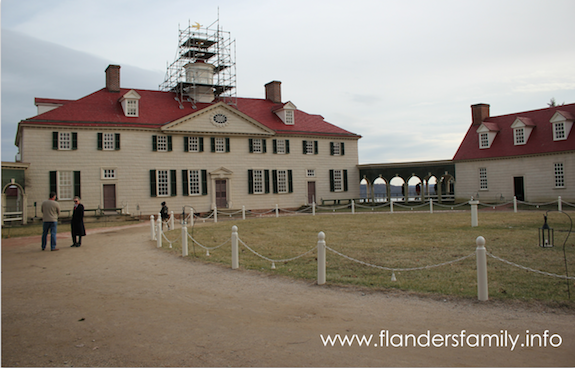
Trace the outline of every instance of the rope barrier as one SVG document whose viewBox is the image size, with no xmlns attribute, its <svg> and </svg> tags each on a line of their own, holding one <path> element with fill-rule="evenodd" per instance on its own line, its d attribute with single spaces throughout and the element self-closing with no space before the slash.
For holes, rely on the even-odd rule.
<svg viewBox="0 0 575 368">
<path fill-rule="evenodd" d="M 232 240 L 228 239 L 223 243 L 217 246 L 213 247 L 207 247 L 198 242 L 194 239 L 192 238 L 190 234 L 188 234 L 188 238 L 192 240 L 194 243 L 203 248 L 209 251 L 210 250 L 214 250 L 219 248 L 231 241 Z"/>
<path fill-rule="evenodd" d="M 565 279 L 574 280 L 575 280 L 575 277 L 560 275 L 555 274 L 530 268 L 528 267 L 519 265 L 499 257 L 487 252 L 486 254 L 493 258 L 509 265 L 513 266 L 532 272 L 548 276 Z"/>
<path fill-rule="evenodd" d="M 274 260 L 262 255 L 251 248 L 244 242 L 240 239 L 238 237 L 238 241 L 254 254 L 259 257 L 273 263 L 278 262 L 287 262 L 295 260 L 304 256 L 310 253 L 315 250 L 318 246 L 315 246 L 306 252 L 295 257 L 284 259 Z"/>
</svg>

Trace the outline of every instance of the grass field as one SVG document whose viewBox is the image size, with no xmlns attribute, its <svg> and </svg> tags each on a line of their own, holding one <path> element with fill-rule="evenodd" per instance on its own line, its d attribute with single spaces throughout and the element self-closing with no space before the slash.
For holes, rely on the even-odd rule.
<svg viewBox="0 0 575 368">
<path fill-rule="evenodd" d="M 555 229 L 555 247 L 546 249 L 538 247 L 538 229 L 543 225 L 543 212 L 494 212 L 480 212 L 479 227 L 471 228 L 470 212 L 412 213 L 349 214 L 293 216 L 224 221 L 216 224 L 201 224 L 189 229 L 189 233 L 201 244 L 207 247 L 214 247 L 230 240 L 232 225 L 238 226 L 240 239 L 253 250 L 268 258 L 276 260 L 293 258 L 317 246 L 318 232 L 323 231 L 326 235 L 327 246 L 350 257 L 370 264 L 394 268 L 410 268 L 438 264 L 469 255 L 475 251 L 477 236 L 485 237 L 487 251 L 506 260 L 531 268 L 565 276 L 565 264 L 562 247 L 569 228 L 569 219 L 561 213 L 549 213 L 549 225 Z M 396 281 L 391 280 L 392 272 L 362 265 L 339 256 L 327 250 L 327 284 L 354 285 L 377 289 L 397 289 L 425 293 L 473 298 L 477 298 L 476 256 L 441 267 L 415 271 L 395 271 Z M 529 272 L 488 257 L 489 298 L 497 299 L 540 300 L 575 309 L 575 282 L 569 279 L 571 297 L 569 301 L 566 280 Z M 255 255 L 240 243 L 240 267 L 268 273 L 309 280 L 317 279 L 317 254 L 316 250 L 291 262 L 275 262 L 275 270 L 270 262 Z M 206 255 L 206 251 L 189 241 L 189 255 L 203 261 L 231 265 L 230 241 Z M 575 276 L 575 235 L 571 235 L 566 247 L 569 276 Z M 166 234 L 167 238 L 175 241 L 170 251 L 181 254 L 180 228 Z M 168 242 L 164 241 L 163 248 L 168 249 Z"/>
</svg>

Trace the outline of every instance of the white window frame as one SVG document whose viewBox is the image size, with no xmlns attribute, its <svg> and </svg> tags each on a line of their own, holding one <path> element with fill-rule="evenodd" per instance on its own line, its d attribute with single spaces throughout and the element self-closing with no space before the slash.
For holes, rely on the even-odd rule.
<svg viewBox="0 0 575 368">
<path fill-rule="evenodd" d="M 488 190 L 488 185 L 487 168 L 479 168 L 479 189 L 482 190 Z"/>
<path fill-rule="evenodd" d="M 339 192 L 343 191 L 343 170 L 333 170 L 333 182 L 334 192 Z"/>
<path fill-rule="evenodd" d="M 168 136 L 164 135 L 159 135 L 157 136 L 156 145 L 156 150 L 159 152 L 167 152 L 168 150 Z"/>
<path fill-rule="evenodd" d="M 316 177 L 316 170 L 314 169 L 307 169 L 306 172 L 306 177 Z"/>
<path fill-rule="evenodd" d="M 314 141 L 312 140 L 307 140 L 306 143 L 306 154 L 314 154 Z"/>
<path fill-rule="evenodd" d="M 58 135 L 58 149 L 61 150 L 71 150 L 72 148 L 72 133 L 70 132 L 59 132 Z"/>
<path fill-rule="evenodd" d="M 555 122 L 557 123 L 553 123 L 553 140 L 556 141 L 562 140 L 566 140 L 567 138 L 565 123 L 566 122 Z"/>
<path fill-rule="evenodd" d="M 288 193 L 288 170 L 277 170 L 277 187 L 278 193 Z"/>
<path fill-rule="evenodd" d="M 565 188 L 565 180 L 564 167 L 563 163 L 555 163 L 554 166 L 555 187 L 556 188 Z"/>
<path fill-rule="evenodd" d="M 340 154 L 341 156 L 341 142 L 333 142 L 333 155 L 339 156 Z"/>
<path fill-rule="evenodd" d="M 188 152 L 200 152 L 200 146 L 199 141 L 200 141 L 199 137 L 188 137 Z"/>
<path fill-rule="evenodd" d="M 286 154 L 286 140 L 284 139 L 277 139 L 276 142 L 276 153 L 279 154 Z"/>
<path fill-rule="evenodd" d="M 126 116 L 137 117 L 138 115 L 138 100 L 132 99 L 127 99 L 126 102 Z"/>
<path fill-rule="evenodd" d="M 264 170 L 257 169 L 253 169 L 253 193 L 256 194 L 263 194 L 265 190 L 264 179 Z"/>
<path fill-rule="evenodd" d="M 57 184 L 58 194 L 58 200 L 69 200 L 73 199 L 74 195 L 74 171 L 58 171 L 58 180 Z"/>
<path fill-rule="evenodd" d="M 288 125 L 294 125 L 294 111 L 292 110 L 285 110 L 285 124 Z"/>
<path fill-rule="evenodd" d="M 116 168 L 102 168 L 101 171 L 101 179 L 105 180 L 116 179 L 117 179 L 117 173 Z"/>
<path fill-rule="evenodd" d="M 215 152 L 218 153 L 225 153 L 226 151 L 226 139 L 223 137 L 216 137 L 214 142 L 215 146 Z"/>
<path fill-rule="evenodd" d="M 157 196 L 160 197 L 166 197 L 170 195 L 170 170 L 156 170 L 156 188 Z"/>
<path fill-rule="evenodd" d="M 514 131 L 514 144 L 517 145 L 523 145 L 526 143 L 526 139 L 525 128 L 515 128 Z"/>
<path fill-rule="evenodd" d="M 103 133 L 102 136 L 102 149 L 105 150 L 115 150 L 115 133 Z"/>
<path fill-rule="evenodd" d="M 489 140 L 489 133 L 483 132 L 485 133 L 480 133 L 479 137 L 480 143 L 480 148 L 488 148 L 490 147 Z"/>
<path fill-rule="evenodd" d="M 188 192 L 190 196 L 201 195 L 202 193 L 202 178 L 201 174 L 202 174 L 201 170 L 188 170 Z"/>
<path fill-rule="evenodd" d="M 252 139 L 252 152 L 255 153 L 263 153 L 263 144 L 262 139 L 258 138 L 254 139 Z"/>
</svg>

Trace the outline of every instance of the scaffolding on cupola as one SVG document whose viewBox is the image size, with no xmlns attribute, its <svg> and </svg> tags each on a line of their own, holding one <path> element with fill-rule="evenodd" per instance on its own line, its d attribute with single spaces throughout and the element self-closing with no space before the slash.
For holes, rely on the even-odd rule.
<svg viewBox="0 0 575 368">
<path fill-rule="evenodd" d="M 160 90 L 174 92 L 182 109 L 185 102 L 190 102 L 195 109 L 198 102 L 217 102 L 222 101 L 227 104 L 237 106 L 236 83 L 235 40 L 231 40 L 231 34 L 220 29 L 219 20 L 204 28 L 198 23 L 179 30 L 178 50 L 174 62 L 168 66 L 164 82 L 159 86 Z"/>
</svg>

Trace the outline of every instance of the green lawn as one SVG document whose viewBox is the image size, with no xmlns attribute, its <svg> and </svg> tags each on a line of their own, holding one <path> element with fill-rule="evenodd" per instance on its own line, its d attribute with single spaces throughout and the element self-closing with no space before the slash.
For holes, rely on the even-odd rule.
<svg viewBox="0 0 575 368">
<path fill-rule="evenodd" d="M 318 232 L 323 231 L 326 235 L 327 246 L 348 256 L 370 264 L 394 268 L 410 268 L 443 263 L 475 252 L 477 236 L 485 237 L 487 251 L 502 258 L 527 267 L 565 276 L 565 265 L 562 247 L 569 225 L 568 217 L 556 212 L 549 213 L 549 225 L 555 229 L 555 247 L 544 249 L 538 246 L 538 229 L 543 223 L 543 212 L 495 212 L 479 213 L 479 227 L 471 228 L 470 212 L 354 214 L 286 216 L 278 218 L 235 219 L 212 224 L 199 224 L 189 231 L 198 242 L 207 247 L 214 247 L 230 239 L 232 225 L 238 226 L 240 239 L 253 250 L 268 258 L 276 260 L 292 258 L 308 251 L 316 245 Z M 392 272 L 362 265 L 339 256 L 327 250 L 327 283 L 359 286 L 377 289 L 398 289 L 424 293 L 472 298 L 477 298 L 476 256 L 446 266 L 416 271 L 395 271 L 396 281 L 391 280 Z M 575 308 L 575 283 L 570 279 L 571 301 L 568 297 L 566 280 L 538 274 L 514 267 L 488 257 L 489 298 L 494 299 L 538 300 Z M 256 256 L 240 243 L 240 267 L 268 273 L 309 280 L 317 279 L 317 251 L 312 252 L 296 260 L 288 262 L 276 262 L 274 270 L 271 263 Z M 189 240 L 189 257 L 231 266 L 231 242 L 207 253 Z M 571 235 L 566 247 L 569 275 L 575 276 L 575 235 Z M 181 254 L 180 228 L 166 234 L 168 238 L 176 241 L 170 251 Z M 163 248 L 169 249 L 165 239 Z"/>
</svg>

